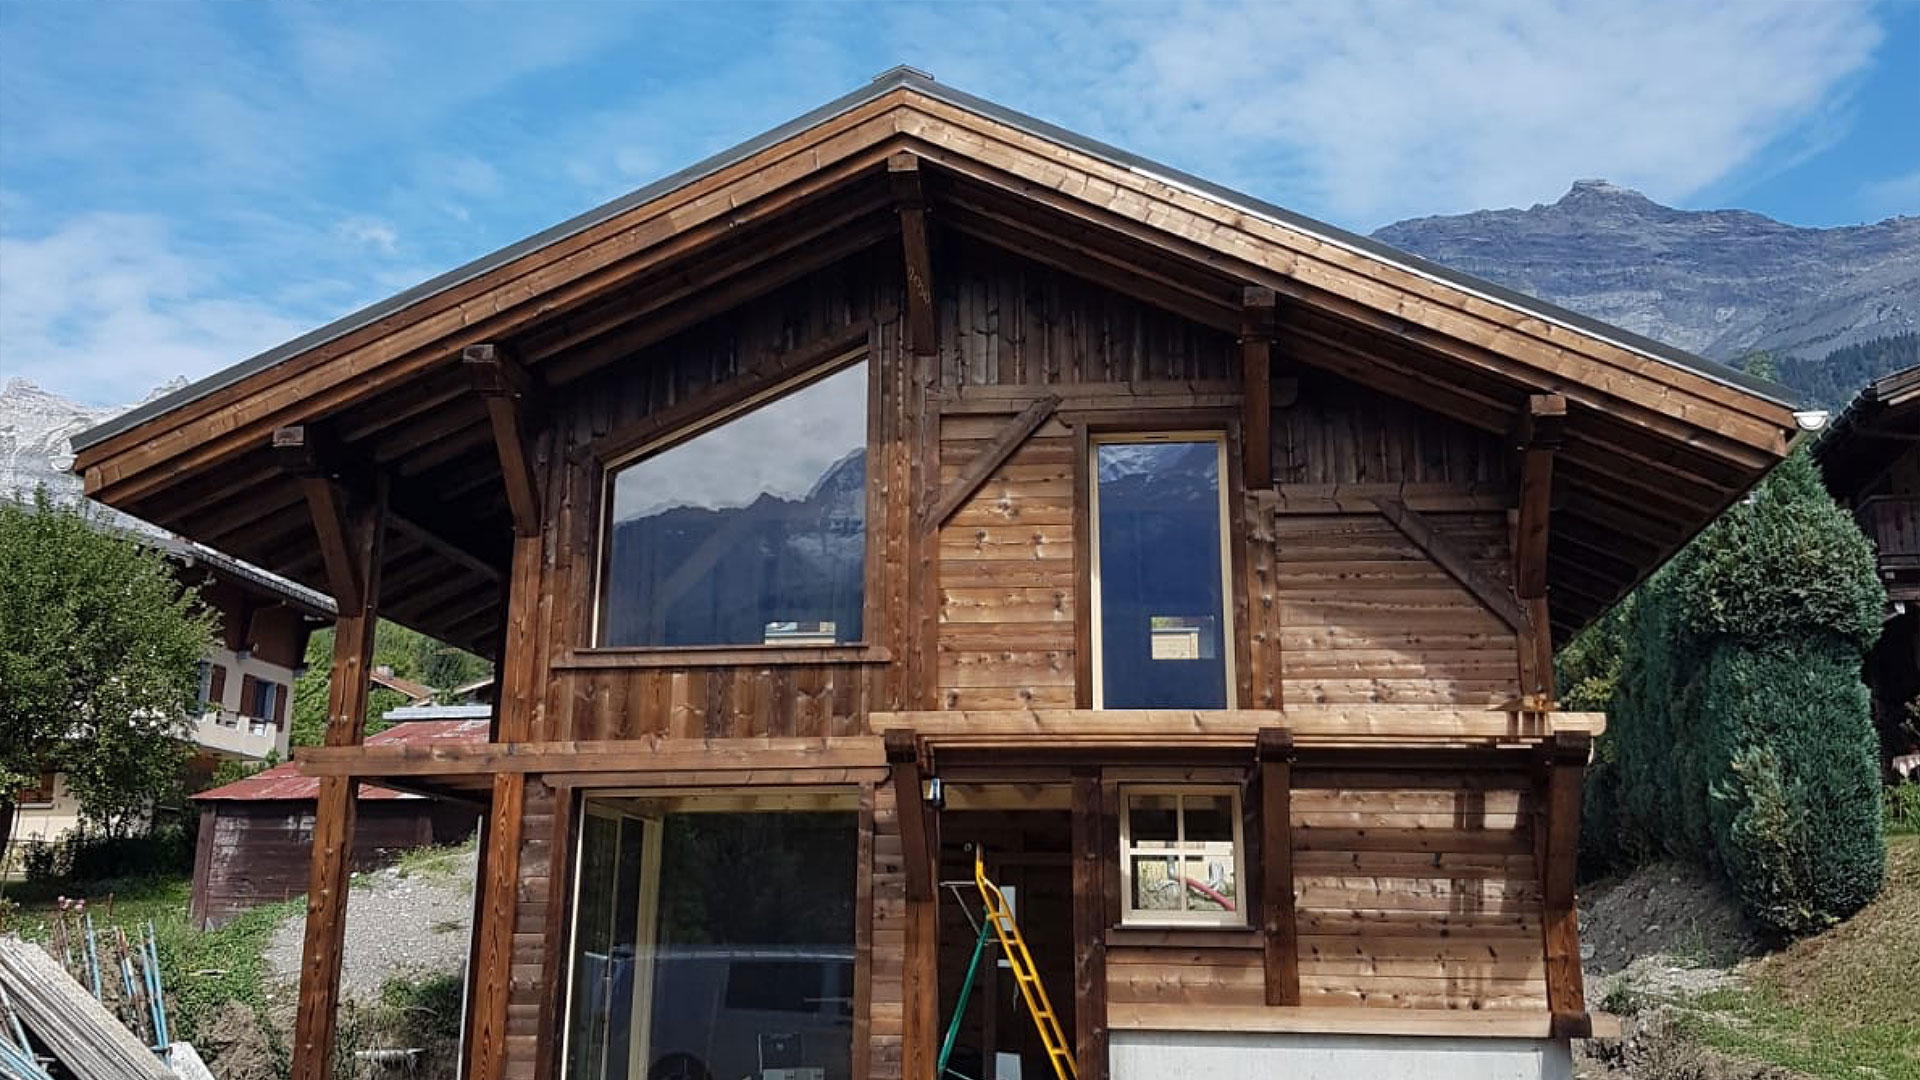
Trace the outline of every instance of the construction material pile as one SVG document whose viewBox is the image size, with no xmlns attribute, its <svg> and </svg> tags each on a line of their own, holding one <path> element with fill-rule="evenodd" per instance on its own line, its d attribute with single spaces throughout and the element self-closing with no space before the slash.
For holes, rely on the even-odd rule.
<svg viewBox="0 0 1920 1080">
<path fill-rule="evenodd" d="M 166 1063 L 172 1058 L 160 961 L 152 924 L 133 942 L 121 928 L 98 934 L 83 904 L 64 904 L 50 927 L 50 940 L 44 948 L 15 937 L 0 938 L 0 1076 L 8 1080 L 53 1080 L 58 1075 L 84 1080 L 179 1080 L 180 1075 Z"/>
</svg>

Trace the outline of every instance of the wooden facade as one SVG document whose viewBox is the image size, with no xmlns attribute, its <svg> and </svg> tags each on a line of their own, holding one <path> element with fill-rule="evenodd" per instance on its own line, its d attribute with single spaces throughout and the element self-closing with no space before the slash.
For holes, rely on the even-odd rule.
<svg viewBox="0 0 1920 1080">
<path fill-rule="evenodd" d="M 300 757 L 321 782 L 295 1076 L 319 1080 L 328 1063 L 354 783 L 456 792 L 487 803 L 466 1074 L 484 1080 L 562 1078 L 581 824 L 592 800 L 611 792 L 843 792 L 858 819 L 848 1076 L 927 1080 L 968 943 L 941 888 L 985 846 L 1032 898 L 1042 973 L 1062 1005 L 1084 1077 L 1105 1077 L 1108 1042 L 1134 1032 L 1349 1033 L 1560 1039 L 1588 1030 L 1572 901 L 1580 774 L 1599 718 L 1554 710 L 1550 651 L 1650 571 L 1785 453 L 1795 424 L 1776 391 L 1081 140 L 904 72 L 722 158 L 267 356 L 151 414 L 84 438 L 78 464 L 93 495 L 165 523 L 217 503 L 234 529 L 204 537 L 340 597 L 335 687 L 358 687 L 376 611 L 496 657 L 501 681 L 493 741 L 466 749 L 360 746 L 364 693 L 336 692 L 327 746 Z M 836 644 L 645 648 L 597 645 L 611 468 L 828 365 L 864 361 L 868 389 L 863 634 Z M 1222 441 L 1225 702 L 1217 707 L 1097 709 L 1092 448 L 1120 433 L 1197 432 Z M 1185 786 L 1238 799 L 1236 918 L 1229 927 L 1137 926 L 1122 917 L 1128 792 Z M 987 1042 L 1017 1048 L 1023 1018 L 980 1017 Z"/>
<path fill-rule="evenodd" d="M 1866 662 L 1864 674 L 1873 694 L 1873 712 L 1883 758 L 1891 774 L 1905 778 L 1920 760 L 1920 741 L 1914 734 L 1915 709 L 1920 709 L 1920 366 L 1895 372 L 1875 380 L 1860 392 L 1813 447 L 1830 493 L 1854 514 L 1855 521 L 1875 547 L 1878 571 L 1890 601 L 1882 632 Z"/>
</svg>

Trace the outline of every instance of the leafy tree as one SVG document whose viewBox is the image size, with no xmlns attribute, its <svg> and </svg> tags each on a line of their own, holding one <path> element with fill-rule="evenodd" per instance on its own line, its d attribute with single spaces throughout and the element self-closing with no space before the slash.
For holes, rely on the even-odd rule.
<svg viewBox="0 0 1920 1080">
<path fill-rule="evenodd" d="M 1700 861 L 1725 873 L 1751 918 L 1785 935 L 1809 932 L 1860 908 L 1878 892 L 1884 869 L 1875 738 L 1860 664 L 1877 636 L 1885 599 L 1869 544 L 1823 489 L 1804 449 L 1778 467 L 1750 500 L 1728 512 L 1642 588 L 1627 617 L 1623 653 L 1611 698 L 1613 722 L 1586 798 L 1592 826 L 1585 834 L 1588 863 L 1624 862 L 1659 853 Z"/>
<path fill-rule="evenodd" d="M 397 624 L 381 621 L 376 628 L 373 666 L 386 666 L 398 677 L 425 684 L 436 690 L 436 699 L 444 699 L 448 690 L 484 678 L 492 669 L 483 659 Z M 306 671 L 295 683 L 292 701 L 292 745 L 313 746 L 323 743 L 326 723 L 329 672 L 332 659 L 334 636 L 330 628 L 311 635 L 305 658 Z M 403 695 L 377 686 L 369 692 L 367 734 L 374 734 L 390 726 L 381 719 L 388 711 L 408 703 Z"/>
<path fill-rule="evenodd" d="M 14 795 L 48 768 L 63 772 L 87 819 L 111 833 L 122 833 L 143 820 L 155 801 L 177 792 L 187 754 L 188 714 L 198 692 L 197 665 L 213 641 L 214 619 L 193 588 L 183 586 L 162 552 L 113 531 L 87 508 L 57 505 L 42 488 L 29 504 L 0 498 L 0 843 L 11 830 Z"/>
</svg>

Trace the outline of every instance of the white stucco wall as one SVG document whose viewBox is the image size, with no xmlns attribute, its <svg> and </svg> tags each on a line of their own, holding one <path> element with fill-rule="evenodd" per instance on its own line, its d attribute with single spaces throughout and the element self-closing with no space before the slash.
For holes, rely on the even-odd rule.
<svg viewBox="0 0 1920 1080">
<path fill-rule="evenodd" d="M 1460 1038 L 1409 1036 L 1114 1031 L 1110 1035 L 1111 1078 L 1122 1080 L 1355 1080 L 1570 1080 L 1573 1072 L 1569 1047 L 1565 1041 L 1494 1038 Z"/>
</svg>

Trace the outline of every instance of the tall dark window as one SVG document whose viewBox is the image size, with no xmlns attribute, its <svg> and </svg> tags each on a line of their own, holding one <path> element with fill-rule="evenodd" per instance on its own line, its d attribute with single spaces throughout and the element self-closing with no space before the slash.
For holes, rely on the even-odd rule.
<svg viewBox="0 0 1920 1080">
<path fill-rule="evenodd" d="M 651 1080 L 777 1076 L 823 1080 L 851 1080 L 859 821 L 851 793 L 814 799 L 816 804 L 848 808 L 804 811 L 740 810 L 753 802 L 738 795 L 589 800 L 580 835 L 565 1073 L 567 1080 Z"/>
<path fill-rule="evenodd" d="M 1226 606 L 1225 505 L 1223 491 L 1224 439 L 1216 434 L 1100 438 L 1093 446 L 1095 545 L 1094 629 L 1096 634 L 1095 705 L 1100 708 L 1225 708 L 1230 695 L 1233 636 Z"/>
<path fill-rule="evenodd" d="M 834 644 L 861 640 L 866 538 L 867 364 L 861 361 L 733 415 L 715 426 L 618 469 L 612 474 L 599 619 L 600 646 L 717 646 Z"/>
</svg>

